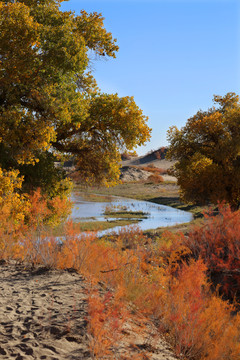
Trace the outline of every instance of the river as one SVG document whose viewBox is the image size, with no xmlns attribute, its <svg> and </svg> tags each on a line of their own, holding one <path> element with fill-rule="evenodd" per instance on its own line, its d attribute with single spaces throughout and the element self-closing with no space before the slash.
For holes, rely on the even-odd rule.
<svg viewBox="0 0 240 360">
<path fill-rule="evenodd" d="M 193 218 L 192 214 L 188 212 L 163 205 L 161 205 L 146 201 L 142 201 L 113 196 L 105 196 L 101 197 L 101 201 L 89 201 L 86 194 L 82 195 L 80 193 L 76 192 L 72 194 L 73 207 L 71 216 L 74 221 L 107 221 L 104 216 L 105 207 L 123 207 L 127 209 L 127 211 L 143 211 L 144 213 L 148 213 L 148 217 L 139 221 L 138 226 L 141 230 L 155 229 L 159 227 L 165 227 L 190 222 Z M 118 231 L 120 227 L 115 227 L 100 233 L 108 233 L 114 231 Z"/>
</svg>

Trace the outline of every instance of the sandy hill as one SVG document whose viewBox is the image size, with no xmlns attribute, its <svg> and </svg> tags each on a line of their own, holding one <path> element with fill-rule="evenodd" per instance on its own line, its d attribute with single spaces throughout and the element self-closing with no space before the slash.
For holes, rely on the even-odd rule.
<svg viewBox="0 0 240 360">
<path fill-rule="evenodd" d="M 145 180 L 151 173 L 144 170 L 144 167 L 154 166 L 155 167 L 163 170 L 167 170 L 171 168 L 174 164 L 174 162 L 165 159 L 166 152 L 165 148 L 160 148 L 149 153 L 143 156 L 137 157 L 132 157 L 126 160 L 122 160 L 122 169 L 121 174 L 122 172 L 121 178 L 129 179 L 129 181 L 136 181 Z M 164 181 L 172 181 L 177 182 L 176 178 L 167 174 L 162 175 Z"/>
</svg>

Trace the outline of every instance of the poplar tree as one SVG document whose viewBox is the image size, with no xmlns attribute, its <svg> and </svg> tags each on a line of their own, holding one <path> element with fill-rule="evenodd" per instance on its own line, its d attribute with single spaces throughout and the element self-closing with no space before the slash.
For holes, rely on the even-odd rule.
<svg viewBox="0 0 240 360">
<path fill-rule="evenodd" d="M 39 186 L 51 196 L 67 189 L 64 171 L 53 164 L 57 161 L 72 157 L 80 178 L 83 182 L 114 185 L 118 180 L 120 153 L 126 150 L 132 150 L 135 146 L 144 144 L 150 137 L 150 130 L 147 124 L 147 119 L 131 97 L 120 97 L 116 94 L 104 94 L 98 87 L 91 71 L 91 62 L 103 58 L 115 58 L 118 47 L 111 34 L 104 28 L 103 17 L 98 13 L 88 13 L 84 10 L 78 15 L 71 11 L 61 11 L 60 7 L 62 0 L 30 0 L 12 1 L 0 1 L 0 167 L 7 170 L 17 168 L 24 177 L 23 186 L 29 190 Z"/>
<path fill-rule="evenodd" d="M 188 202 L 198 203 L 202 204 L 211 203 L 217 204 L 220 201 L 224 201 L 230 204 L 233 210 L 239 208 L 240 204 L 240 104 L 239 97 L 234 93 L 228 93 L 224 96 L 214 96 L 214 101 L 216 105 L 206 111 L 201 110 L 187 121 L 186 125 L 180 130 L 176 127 L 169 128 L 168 139 L 170 143 L 170 147 L 168 151 L 168 157 L 176 161 L 172 174 L 177 177 L 180 186 L 182 199 Z"/>
</svg>

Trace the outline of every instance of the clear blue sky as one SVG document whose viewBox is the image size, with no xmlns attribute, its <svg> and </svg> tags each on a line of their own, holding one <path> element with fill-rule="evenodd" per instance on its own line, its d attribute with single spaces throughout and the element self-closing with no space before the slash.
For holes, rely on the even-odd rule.
<svg viewBox="0 0 240 360">
<path fill-rule="evenodd" d="M 105 19 L 104 23 L 107 30 L 112 33 L 120 48 L 116 59 L 94 62 L 94 75 L 103 92 L 117 93 L 121 96 L 134 96 L 136 103 L 149 118 L 149 125 L 152 129 L 152 140 L 144 147 L 138 148 L 137 152 L 141 155 L 152 149 L 167 145 L 166 132 L 171 125 L 182 127 L 190 116 L 194 115 L 199 109 L 206 109 L 212 106 L 213 94 L 222 95 L 231 91 L 239 94 L 240 78 L 240 1 L 228 0 L 99 0 L 70 0 L 62 4 L 62 10 L 74 10 L 78 15 L 81 9 L 91 12 L 101 12 Z"/>
</svg>

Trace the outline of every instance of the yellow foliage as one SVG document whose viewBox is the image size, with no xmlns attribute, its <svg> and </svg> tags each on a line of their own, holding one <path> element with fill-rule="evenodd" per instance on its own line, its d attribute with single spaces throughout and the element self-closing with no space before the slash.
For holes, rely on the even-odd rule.
<svg viewBox="0 0 240 360">
<path fill-rule="evenodd" d="M 28 170 L 26 164 L 37 165 L 51 147 L 51 154 L 74 157 L 78 179 L 89 184 L 96 182 L 105 185 L 115 185 L 119 177 L 120 154 L 123 149 L 130 150 L 137 145 L 141 145 L 150 139 L 150 129 L 147 125 L 147 119 L 131 97 L 121 97 L 101 93 L 88 67 L 90 51 L 100 56 L 115 57 L 118 47 L 111 34 L 104 28 L 102 15 L 95 12 L 90 14 L 83 10 L 79 16 L 71 12 L 60 11 L 60 4 L 58 0 L 45 1 L 0 1 L 0 80 L 3 99 L 0 117 L 0 165 L 8 169 L 12 166 L 19 168 L 22 173 Z M 37 184 L 29 184 L 36 190 Z M 26 175 L 24 181 L 29 181 Z"/>
<path fill-rule="evenodd" d="M 239 165 L 240 155 L 240 129 L 239 125 L 240 111 L 240 106 L 239 97 L 233 93 L 228 93 L 223 97 L 215 96 L 214 101 L 220 106 L 217 108 L 213 108 L 206 111 L 200 111 L 188 120 L 185 126 L 180 131 L 175 127 L 170 128 L 168 132 L 168 138 L 170 142 L 170 146 L 167 157 L 177 160 L 172 170 L 172 174 L 176 176 L 181 189 L 181 196 L 183 200 L 195 203 L 206 203 L 211 202 L 216 204 L 219 201 L 226 201 L 235 209 L 240 205 L 240 169 Z"/>
</svg>

